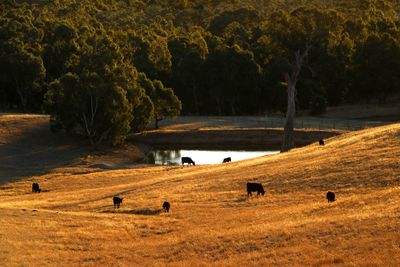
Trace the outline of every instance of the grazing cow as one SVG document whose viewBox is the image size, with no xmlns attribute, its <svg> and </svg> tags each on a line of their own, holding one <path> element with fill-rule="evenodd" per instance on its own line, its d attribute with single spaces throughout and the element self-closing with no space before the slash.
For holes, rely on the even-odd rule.
<svg viewBox="0 0 400 267">
<path fill-rule="evenodd" d="M 231 162 L 231 157 L 228 157 L 223 159 L 223 163 Z"/>
<path fill-rule="evenodd" d="M 337 199 L 335 199 L 335 194 L 333 192 L 329 191 L 328 191 L 326 195 L 326 197 L 328 201 L 329 204 L 329 202 L 333 202 Z"/>
<path fill-rule="evenodd" d="M 115 208 L 119 208 L 121 203 L 123 202 L 123 198 L 121 198 L 114 196 L 113 199 L 113 203 Z"/>
<path fill-rule="evenodd" d="M 257 192 L 257 196 L 261 194 L 263 197 L 265 193 L 263 186 L 259 183 L 254 183 L 248 182 L 247 185 L 247 189 L 248 197 L 251 196 L 252 196 L 252 192 Z"/>
<path fill-rule="evenodd" d="M 325 145 L 325 144 L 323 139 L 320 139 L 319 141 L 319 145 Z"/>
<path fill-rule="evenodd" d="M 182 157 L 181 160 L 183 166 L 185 163 L 188 163 L 188 165 L 193 164 L 191 165 L 195 166 L 195 162 L 189 157 Z"/>
<path fill-rule="evenodd" d="M 170 203 L 166 201 L 165 201 L 162 206 L 165 213 L 168 213 L 170 208 Z"/>
<path fill-rule="evenodd" d="M 36 192 L 39 193 L 41 192 L 41 190 L 38 183 L 33 183 L 32 186 L 32 193 Z"/>
</svg>

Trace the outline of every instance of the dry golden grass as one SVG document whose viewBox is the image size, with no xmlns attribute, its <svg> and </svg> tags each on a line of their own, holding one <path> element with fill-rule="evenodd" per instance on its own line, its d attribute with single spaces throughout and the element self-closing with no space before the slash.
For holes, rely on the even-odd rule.
<svg viewBox="0 0 400 267">
<path fill-rule="evenodd" d="M 239 266 L 298 265 L 319 266 L 326 265 L 349 266 L 400 266 L 400 123 L 387 126 L 346 134 L 328 139 L 323 147 L 316 144 L 294 150 L 288 153 L 219 165 L 190 167 L 164 166 L 145 167 L 132 169 L 100 171 L 82 167 L 58 168 L 47 174 L 4 184 L 0 188 L 0 265 L 13 266 L 105 266 L 167 266 Z M 264 184 L 266 196 L 246 199 L 245 186 L 247 181 L 258 181 Z M 33 195 L 30 191 L 32 181 L 39 182 L 45 192 Z M 115 194 L 125 198 L 120 209 L 113 209 L 112 198 Z M 326 190 L 334 190 L 338 201 L 328 204 L 325 198 Z M 171 214 L 162 214 L 160 210 L 164 199 L 171 203 Z"/>
</svg>

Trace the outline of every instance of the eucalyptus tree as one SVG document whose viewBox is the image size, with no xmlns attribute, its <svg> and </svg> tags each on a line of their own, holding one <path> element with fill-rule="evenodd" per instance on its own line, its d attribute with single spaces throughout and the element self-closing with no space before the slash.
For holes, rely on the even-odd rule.
<svg viewBox="0 0 400 267">
<path fill-rule="evenodd" d="M 211 51 L 204 64 L 202 73 L 203 85 L 203 91 L 206 92 L 205 100 L 207 104 L 209 113 L 216 113 L 220 115 L 226 114 L 233 115 L 250 114 L 257 111 L 258 106 L 255 100 L 259 94 L 258 82 L 260 77 L 261 70 L 258 64 L 255 62 L 253 54 L 249 51 L 243 49 L 236 45 L 232 47 L 221 45 Z"/>
<path fill-rule="evenodd" d="M 69 72 L 52 82 L 46 95 L 45 102 L 46 109 L 65 130 L 82 134 L 88 138 L 92 145 L 96 145 L 104 141 L 113 145 L 122 144 L 130 130 L 130 124 L 132 120 L 132 105 L 127 96 L 127 91 L 134 90 L 136 77 L 133 72 L 129 71 L 129 66 L 125 66 L 122 56 L 117 45 L 110 38 L 97 34 L 86 34 L 86 39 L 75 58 L 70 64 Z"/>
<path fill-rule="evenodd" d="M 374 98 L 378 98 L 381 103 L 385 103 L 389 96 L 400 92 L 400 38 L 397 39 L 387 33 L 380 34 L 382 35 L 376 34 L 370 35 L 362 46 L 359 47 L 355 53 L 354 57 L 353 76 L 353 93 L 369 101 Z"/>
<path fill-rule="evenodd" d="M 168 117 L 174 117 L 180 114 L 182 108 L 182 104 L 171 88 L 165 87 L 160 80 L 151 80 L 143 73 L 139 73 L 139 83 L 141 87 L 145 89 L 146 93 L 149 97 L 154 108 L 152 116 L 155 122 L 155 127 L 157 130 L 159 126 L 158 122 Z"/>
<path fill-rule="evenodd" d="M 363 37 L 358 40 L 352 59 L 353 63 L 351 71 L 351 83 L 352 87 L 349 94 L 352 99 L 360 98 L 365 99 L 369 102 L 372 99 L 379 99 L 379 101 L 384 103 L 389 96 L 394 94 L 400 92 L 400 80 L 399 76 L 400 68 L 400 17 L 395 11 L 394 7 L 389 3 L 378 1 L 373 1 L 365 11 L 365 17 L 358 19 L 362 21 L 360 29 L 357 30 L 364 33 Z"/>
<path fill-rule="evenodd" d="M 68 23 L 65 22 L 57 23 L 52 22 L 45 26 L 45 34 L 43 42 L 43 51 L 42 56 L 46 70 L 46 81 L 50 82 L 58 78 L 67 72 L 69 61 L 79 49 L 78 38 L 78 34 L 76 28 Z"/>
<path fill-rule="evenodd" d="M 286 119 L 284 127 L 284 135 L 281 150 L 281 152 L 285 152 L 294 147 L 294 142 L 293 133 L 295 120 L 296 102 L 296 86 L 302 71 L 304 67 L 314 75 L 317 70 L 313 69 L 307 62 L 309 55 L 312 50 L 318 51 L 321 47 L 325 47 L 329 41 L 330 32 L 338 27 L 336 17 L 336 13 L 332 11 L 324 11 L 314 8 L 301 7 L 290 12 L 280 11 L 272 14 L 269 20 L 270 37 L 275 50 L 279 56 L 286 60 L 286 70 L 283 74 L 284 79 L 287 86 L 287 106 Z"/>
<path fill-rule="evenodd" d="M 0 93 L 9 100 L 13 101 L 20 100 L 11 104 L 18 104 L 24 112 L 30 107 L 34 106 L 31 100 L 34 95 L 40 93 L 40 86 L 45 74 L 45 70 L 42 59 L 40 55 L 42 49 L 40 45 L 43 35 L 43 31 L 34 24 L 34 16 L 30 10 L 24 7 L 18 8 L 11 4 L 2 11 L 0 18 Z"/>
<path fill-rule="evenodd" d="M 208 47 L 204 35 L 207 35 L 201 27 L 195 27 L 192 31 L 185 36 L 174 37 L 169 40 L 168 47 L 172 57 L 172 64 L 170 76 L 171 84 L 176 94 L 182 101 L 184 103 L 183 108 L 184 112 L 199 114 L 203 104 L 201 97 L 202 93 L 201 88 L 201 72 L 204 61 L 208 54 Z"/>
</svg>

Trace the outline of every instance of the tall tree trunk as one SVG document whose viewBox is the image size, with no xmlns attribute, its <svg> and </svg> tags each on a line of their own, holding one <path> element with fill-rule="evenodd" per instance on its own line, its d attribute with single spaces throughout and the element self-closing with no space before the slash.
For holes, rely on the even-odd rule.
<svg viewBox="0 0 400 267">
<path fill-rule="evenodd" d="M 159 121 L 164 120 L 161 118 L 157 118 L 159 117 L 155 116 L 155 129 L 159 129 Z"/>
<path fill-rule="evenodd" d="M 192 86 L 193 97 L 194 99 L 194 103 L 196 115 L 200 115 L 199 108 L 198 100 L 196 90 L 196 86 L 194 83 Z"/>
<path fill-rule="evenodd" d="M 295 89 L 296 84 L 289 80 L 288 83 L 288 103 L 284 128 L 284 135 L 281 150 L 281 152 L 285 152 L 290 150 L 290 149 L 294 147 L 294 133 L 295 111 L 295 95 L 296 87 Z"/>
<path fill-rule="evenodd" d="M 235 102 L 233 99 L 231 102 L 230 100 L 231 115 L 234 116 L 236 115 Z"/>
<path fill-rule="evenodd" d="M 296 109 L 295 108 L 296 86 L 301 69 L 303 65 L 304 60 L 307 56 L 311 45 L 306 44 L 306 48 L 301 54 L 299 49 L 295 54 L 294 62 L 292 65 L 292 72 L 284 74 L 287 84 L 288 104 L 287 108 L 286 119 L 284 127 L 284 133 L 283 140 L 280 153 L 286 152 L 293 148 L 294 148 L 294 135 L 295 113 Z"/>
<path fill-rule="evenodd" d="M 23 85 L 21 86 L 17 78 L 14 78 L 17 93 L 20 99 L 21 107 L 22 107 L 22 111 L 25 113 L 27 110 L 28 97 L 27 90 L 24 90 Z"/>
</svg>

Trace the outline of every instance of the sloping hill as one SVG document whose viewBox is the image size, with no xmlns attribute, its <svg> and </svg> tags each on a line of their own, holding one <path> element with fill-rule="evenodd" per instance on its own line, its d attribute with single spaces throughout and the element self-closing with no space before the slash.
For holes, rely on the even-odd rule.
<svg viewBox="0 0 400 267">
<path fill-rule="evenodd" d="M 52 134 L 49 129 L 49 116 L 45 115 L 23 114 L 0 114 L 0 182 L 21 178 L 31 175 L 37 175 L 48 172 L 50 170 L 57 167 L 68 165 L 74 162 L 78 162 L 89 150 L 87 146 L 80 140 L 61 133 L 56 135 Z"/>
<path fill-rule="evenodd" d="M 0 191 L 0 265 L 56 265 L 65 266 L 88 265 L 194 265 L 198 266 L 219 265 L 337 265 L 341 266 L 376 265 L 395 266 L 400 264 L 400 123 L 392 125 L 345 134 L 328 139 L 325 146 L 314 144 L 283 154 L 212 166 L 179 167 L 175 166 L 159 166 L 130 169 L 89 172 L 81 167 L 55 169 L 52 173 L 2 185 Z M 264 184 L 267 194 L 263 197 L 246 199 L 245 186 L 247 181 L 258 181 Z M 113 208 L 111 199 L 115 194 L 124 197 L 124 202 L 119 210 Z M 33 195 L 30 190 L 31 181 L 38 181 L 45 192 Z M 160 214 L 161 204 L 165 199 L 171 203 L 171 214 Z M 333 203 L 327 203 L 325 196 L 327 190 L 334 190 L 338 200 Z"/>
<path fill-rule="evenodd" d="M 143 159 L 144 155 L 137 147 L 129 144 L 118 148 L 102 147 L 97 150 L 89 146 L 87 141 L 76 136 L 71 136 L 61 132 L 54 134 L 49 129 L 49 115 L 21 114 L 0 114 L 0 183 L 32 176 L 36 176 L 50 172 L 56 168 L 74 165 L 98 166 L 110 169 L 128 167 Z"/>
</svg>

